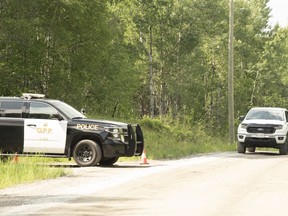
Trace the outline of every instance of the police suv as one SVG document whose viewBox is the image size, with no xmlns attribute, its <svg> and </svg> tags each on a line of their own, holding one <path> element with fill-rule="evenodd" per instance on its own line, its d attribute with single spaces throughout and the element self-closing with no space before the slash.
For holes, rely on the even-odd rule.
<svg viewBox="0 0 288 216">
<path fill-rule="evenodd" d="M 266 107 L 256 107 L 251 109 L 250 109 L 246 116 L 243 116 L 238 119 L 243 120 L 238 127 L 237 137 L 238 141 L 237 150 L 238 148 L 238 153 L 245 153 L 247 147 L 249 152 L 255 152 L 256 147 L 267 147 L 279 149 L 279 154 L 286 155 L 288 146 L 288 139 L 287 135 L 288 131 L 288 113 L 287 109 L 282 108 Z"/>
<path fill-rule="evenodd" d="M 79 166 L 112 165 L 121 157 L 141 156 L 144 148 L 144 140 L 142 131 L 139 124 L 133 125 L 119 122 L 88 119 L 80 112 L 69 105 L 59 100 L 45 99 L 45 96 L 41 94 L 23 94 L 23 97 L 0 97 L 0 155 L 5 156 L 17 153 L 19 155 L 41 155 L 51 157 L 67 157 L 70 161 L 72 157 Z"/>
</svg>

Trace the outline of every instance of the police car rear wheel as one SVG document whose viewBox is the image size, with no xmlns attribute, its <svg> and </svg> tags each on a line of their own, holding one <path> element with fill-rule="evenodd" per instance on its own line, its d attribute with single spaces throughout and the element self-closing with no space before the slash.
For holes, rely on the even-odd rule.
<svg viewBox="0 0 288 216">
<path fill-rule="evenodd" d="M 100 161 L 102 156 L 102 152 L 100 146 L 95 142 L 91 140 L 81 140 L 81 141 L 77 143 L 74 149 L 73 154 L 73 158 L 78 165 L 81 166 L 92 166 L 96 164 Z"/>
</svg>

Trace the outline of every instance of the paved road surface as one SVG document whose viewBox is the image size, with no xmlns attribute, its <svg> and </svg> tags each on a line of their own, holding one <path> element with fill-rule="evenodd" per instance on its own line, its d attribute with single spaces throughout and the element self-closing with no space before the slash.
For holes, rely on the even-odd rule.
<svg viewBox="0 0 288 216">
<path fill-rule="evenodd" d="M 281 216 L 288 215 L 288 156 L 281 156 L 276 153 L 258 152 L 246 154 L 225 153 L 202 155 L 175 161 L 148 161 L 149 165 L 142 166 L 137 162 L 118 163 L 112 168 L 104 167 L 72 168 L 73 174 L 67 177 L 37 182 L 32 184 L 22 185 L 0 191 L 0 215 L 115 215 L 176 216 L 186 215 L 201 216 Z"/>
</svg>

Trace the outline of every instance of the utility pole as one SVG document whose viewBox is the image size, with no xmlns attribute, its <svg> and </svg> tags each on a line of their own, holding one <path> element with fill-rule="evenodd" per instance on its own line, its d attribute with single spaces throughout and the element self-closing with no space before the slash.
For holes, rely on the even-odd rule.
<svg viewBox="0 0 288 216">
<path fill-rule="evenodd" d="M 149 81 L 150 99 L 150 117 L 153 118 L 154 118 L 154 86 L 153 66 L 153 62 L 152 47 L 152 38 L 153 40 L 152 31 L 152 26 L 150 26 L 150 37 L 149 50 L 148 54 L 149 58 Z"/>
<path fill-rule="evenodd" d="M 141 31 L 140 32 L 140 39 L 139 37 L 140 42 L 143 46 L 145 52 L 149 58 L 149 89 L 150 95 L 149 100 L 150 98 L 149 110 L 149 114 L 150 118 L 154 118 L 155 113 L 154 108 L 154 99 L 155 101 L 154 94 L 154 84 L 153 67 L 153 63 L 152 46 L 152 41 L 153 37 L 152 32 L 152 26 L 150 26 L 149 31 L 149 40 L 150 38 L 149 44 L 149 48 L 150 49 L 146 48 L 145 43 L 146 41 L 144 36 L 143 38 L 143 35 Z"/>
<path fill-rule="evenodd" d="M 229 15 L 229 46 L 228 65 L 228 99 L 229 125 L 229 140 L 230 144 L 234 144 L 234 55 L 234 46 L 233 42 L 234 38 L 234 0 L 230 0 Z"/>
</svg>

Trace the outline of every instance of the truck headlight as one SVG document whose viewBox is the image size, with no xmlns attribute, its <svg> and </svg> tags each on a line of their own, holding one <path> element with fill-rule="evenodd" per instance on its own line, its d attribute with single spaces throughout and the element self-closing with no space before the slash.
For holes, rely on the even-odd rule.
<svg viewBox="0 0 288 216">
<path fill-rule="evenodd" d="M 276 125 L 273 127 L 277 130 L 282 130 L 283 129 L 283 125 Z"/>
<path fill-rule="evenodd" d="M 243 123 L 239 126 L 243 129 L 246 129 L 248 126 L 248 124 L 244 123 Z"/>
</svg>

